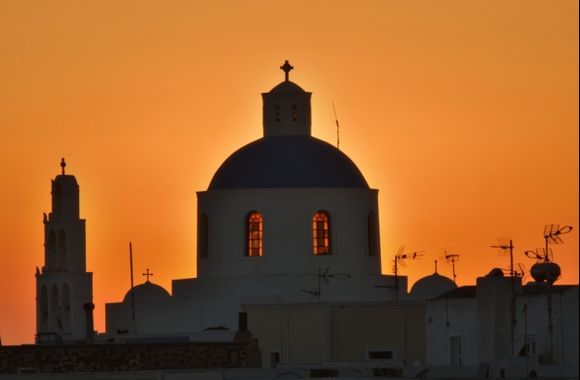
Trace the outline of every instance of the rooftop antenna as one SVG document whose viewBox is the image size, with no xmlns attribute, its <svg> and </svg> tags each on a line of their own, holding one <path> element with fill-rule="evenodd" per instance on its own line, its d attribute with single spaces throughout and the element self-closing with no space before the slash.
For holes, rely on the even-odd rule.
<svg viewBox="0 0 580 380">
<path fill-rule="evenodd" d="M 339 149 L 340 140 L 339 135 L 339 122 L 338 120 L 336 111 L 334 102 L 333 100 L 332 105 L 333 109 L 335 118 L 336 129 L 337 143 L 337 149 Z"/>
<path fill-rule="evenodd" d="M 395 285 L 394 287 L 396 300 L 398 301 L 399 279 L 399 273 L 398 266 L 406 267 L 405 259 L 413 260 L 418 259 L 425 255 L 421 254 L 426 251 L 423 250 L 406 253 L 405 250 L 405 246 L 401 246 L 398 250 L 394 258 L 393 263 L 393 270 L 395 277 Z"/>
<path fill-rule="evenodd" d="M 563 240 L 561 239 L 560 235 L 566 234 L 571 232 L 573 228 L 572 226 L 565 226 L 561 227 L 557 224 L 552 224 L 544 226 L 545 251 L 546 253 L 550 252 L 548 244 L 552 243 L 553 244 L 562 244 Z M 547 254 L 545 254 L 544 260 L 545 264 L 549 262 L 554 259 Z"/>
<path fill-rule="evenodd" d="M 131 291 L 131 305 L 132 319 L 133 329 L 135 333 L 136 333 L 135 310 L 134 288 L 133 264 L 132 246 L 132 242 L 129 242 L 130 265 L 130 269 Z"/>
<path fill-rule="evenodd" d="M 515 283 L 514 285 L 515 275 L 513 259 L 513 250 L 514 248 L 512 239 L 510 239 L 508 244 L 505 243 L 497 245 L 491 246 L 493 248 L 498 248 L 504 251 L 509 250 L 510 264 L 509 270 L 511 286 L 510 316 L 511 316 L 510 334 L 511 350 L 511 354 L 514 355 L 514 339 L 516 319 L 515 310 Z"/>
<path fill-rule="evenodd" d="M 493 245 L 490 247 L 494 248 L 498 248 L 505 251 L 505 250 L 509 250 L 510 261 L 510 265 L 509 269 L 510 277 L 514 277 L 514 272 L 513 253 L 514 245 L 513 247 L 513 242 L 510 238 L 509 243 L 510 244 L 505 244 Z"/>
<path fill-rule="evenodd" d="M 445 251 L 445 256 L 444 256 L 447 263 L 449 263 L 452 265 L 452 269 L 453 279 L 454 283 L 456 283 L 456 275 L 455 264 L 459 259 L 459 254 L 455 254 L 447 251 Z"/>
<path fill-rule="evenodd" d="M 313 296 L 317 296 L 320 301 L 322 287 L 321 286 L 323 281 L 325 285 L 330 285 L 330 278 L 335 278 L 350 279 L 352 275 L 345 273 L 330 273 L 330 267 L 326 267 L 323 271 L 320 267 L 318 270 L 317 279 L 317 289 L 313 290 L 301 289 L 302 292 L 309 294 Z"/>
<path fill-rule="evenodd" d="M 514 273 L 516 277 L 520 277 L 522 279 L 522 283 L 524 282 L 527 276 L 527 270 L 524 264 L 522 263 L 517 263 L 517 265 L 518 269 L 514 270 Z"/>
<path fill-rule="evenodd" d="M 537 249 L 533 251 L 526 251 L 524 255 L 537 261 L 532 267 L 530 273 L 536 282 L 547 282 L 547 297 L 548 303 L 547 307 L 548 315 L 549 350 L 549 354 L 552 355 L 554 351 L 553 326 L 552 305 L 552 284 L 561 276 L 560 267 L 555 263 L 553 263 L 553 254 L 549 244 L 561 244 L 563 241 L 560 235 L 566 234 L 572 231 L 573 226 L 566 226 L 560 227 L 559 224 L 551 224 L 545 225 L 543 234 L 545 241 L 545 247 L 541 249 Z"/>
</svg>

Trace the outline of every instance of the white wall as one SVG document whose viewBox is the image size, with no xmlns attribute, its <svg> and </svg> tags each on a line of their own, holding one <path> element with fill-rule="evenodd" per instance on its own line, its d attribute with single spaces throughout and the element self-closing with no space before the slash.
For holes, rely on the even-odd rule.
<svg viewBox="0 0 580 380">
<path fill-rule="evenodd" d="M 323 268 L 330 267 L 335 272 L 354 274 L 380 274 L 380 248 L 375 256 L 369 256 L 367 225 L 368 214 L 373 211 L 378 221 L 377 190 L 361 189 L 333 189 L 270 189 L 214 190 L 198 193 L 198 216 L 205 214 L 208 219 L 208 258 L 198 258 L 198 277 L 268 274 L 282 274 L 309 273 L 314 268 Z M 325 210 L 330 214 L 332 255 L 324 256 L 313 256 L 312 229 L 312 217 L 317 210 Z M 246 219 L 249 212 L 254 210 L 260 212 L 264 218 L 264 252 L 263 257 L 245 257 L 246 241 Z M 379 242 L 378 232 L 375 240 Z"/>
</svg>

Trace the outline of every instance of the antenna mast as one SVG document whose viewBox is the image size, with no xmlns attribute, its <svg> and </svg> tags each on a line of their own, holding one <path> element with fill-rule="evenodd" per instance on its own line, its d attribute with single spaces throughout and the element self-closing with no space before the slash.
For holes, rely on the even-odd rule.
<svg viewBox="0 0 580 380">
<path fill-rule="evenodd" d="M 340 140 L 339 135 L 339 122 L 337 116 L 336 110 L 335 107 L 334 102 L 332 102 L 333 112 L 334 110 L 335 122 L 336 126 L 337 144 L 337 149 L 339 149 Z"/>
<path fill-rule="evenodd" d="M 513 247 L 513 242 L 510 238 L 509 244 L 503 244 L 490 246 L 493 248 L 498 248 L 504 250 L 508 250 L 509 248 L 510 262 L 510 277 L 514 277 L 515 275 L 513 259 L 513 253 L 514 245 Z"/>
<path fill-rule="evenodd" d="M 129 242 L 130 264 L 130 269 L 131 291 L 131 303 L 132 319 L 133 329 L 136 334 L 135 310 L 134 287 L 133 266 L 132 244 L 132 242 Z"/>
<path fill-rule="evenodd" d="M 510 312 L 511 319 L 510 330 L 511 354 L 514 355 L 514 328 L 516 323 L 515 306 L 515 289 L 514 280 L 515 274 L 513 260 L 513 250 L 514 248 L 512 239 L 510 239 L 509 244 L 501 244 L 490 247 L 494 248 L 498 248 L 502 250 L 509 250 L 510 260 L 510 275 L 511 289 Z"/>
<path fill-rule="evenodd" d="M 412 260 L 422 258 L 424 250 L 407 253 L 404 252 L 404 246 L 401 246 L 395 256 L 394 261 L 394 266 L 395 284 L 394 288 L 395 292 L 395 296 L 396 302 L 398 299 L 399 277 L 398 268 L 399 263 L 402 267 L 406 267 L 405 259 L 409 259 Z"/>
<path fill-rule="evenodd" d="M 456 277 L 455 264 L 459 259 L 459 254 L 455 254 L 445 251 L 445 258 L 447 262 L 447 263 L 451 263 L 452 267 L 453 280 L 455 284 L 456 282 Z"/>
</svg>

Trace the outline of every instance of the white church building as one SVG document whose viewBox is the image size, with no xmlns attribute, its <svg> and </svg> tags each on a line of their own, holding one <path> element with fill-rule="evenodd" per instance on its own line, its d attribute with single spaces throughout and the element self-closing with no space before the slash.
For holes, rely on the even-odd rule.
<svg viewBox="0 0 580 380">
<path fill-rule="evenodd" d="M 307 305 L 334 302 L 383 302 L 394 297 L 395 290 L 403 296 L 406 292 L 406 278 L 399 278 L 396 288 L 394 277 L 381 274 L 377 190 L 370 188 L 357 166 L 337 148 L 311 135 L 311 94 L 289 80 L 290 65 L 286 62 L 282 68 L 285 72 L 285 80 L 263 95 L 263 137 L 241 148 L 228 157 L 214 175 L 207 190 L 198 192 L 198 214 L 197 249 L 198 277 L 173 281 L 171 294 L 149 282 L 139 285 L 120 302 L 106 305 L 106 334 L 129 336 L 133 334 L 170 334 L 202 339 L 204 332 L 236 331 L 238 323 L 238 313 L 258 306 Z M 279 347 L 273 351 L 283 355 L 284 349 Z M 253 319 L 251 313 L 248 319 L 251 327 Z"/>
<path fill-rule="evenodd" d="M 388 364 L 405 370 L 397 375 L 425 376 L 429 368 L 456 368 L 441 372 L 440 376 L 481 377 L 481 362 L 499 362 L 498 356 L 483 357 L 482 339 L 490 333 L 505 344 L 505 326 L 498 330 L 492 321 L 505 321 L 506 305 L 499 291 L 481 301 L 473 288 L 467 296 L 451 280 L 436 273 L 419 280 L 408 293 L 406 276 L 382 275 L 379 227 L 378 190 L 371 188 L 353 161 L 337 148 L 311 135 L 311 94 L 288 79 L 293 67 L 286 61 L 282 68 L 285 80 L 263 95 L 263 137 L 242 147 L 228 157 L 215 173 L 207 189 L 197 193 L 197 278 L 173 280 L 171 292 L 147 280 L 129 290 L 122 301 L 106 304 L 106 332 L 94 339 L 122 343 L 145 341 L 232 341 L 238 328 L 240 312 L 253 337 L 257 338 L 264 367 L 355 364 L 370 367 Z M 52 181 L 52 211 L 45 219 L 45 265 L 37 273 L 37 341 L 77 341 L 92 338 L 92 275 L 85 270 L 85 221 L 79 218 L 79 191 L 75 177 L 65 174 L 63 160 L 62 173 Z M 529 367 L 547 375 L 578 375 L 578 367 L 563 350 L 558 350 L 560 357 L 550 358 L 550 371 L 541 372 L 539 361 L 528 361 Z M 567 344 L 578 345 L 578 328 L 574 329 L 568 324 L 578 320 L 578 299 L 568 297 L 554 311 L 554 325 L 564 311 L 572 315 L 560 329 L 572 329 Z M 531 335 L 519 325 L 516 329 L 519 344 Z M 533 291 L 523 292 L 519 299 L 533 305 Z M 540 325 L 534 315 L 526 316 L 526 323 Z"/>
</svg>

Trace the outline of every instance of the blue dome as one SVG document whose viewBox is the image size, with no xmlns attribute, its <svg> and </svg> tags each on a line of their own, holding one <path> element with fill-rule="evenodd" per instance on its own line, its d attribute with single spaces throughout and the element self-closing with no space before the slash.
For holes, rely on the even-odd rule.
<svg viewBox="0 0 580 380">
<path fill-rule="evenodd" d="M 368 188 L 368 184 L 355 164 L 343 153 L 331 145 L 325 142 L 310 136 L 299 135 L 273 136 L 259 139 L 241 148 L 230 156 L 219 168 L 210 182 L 209 189 L 280 188 Z"/>
</svg>

